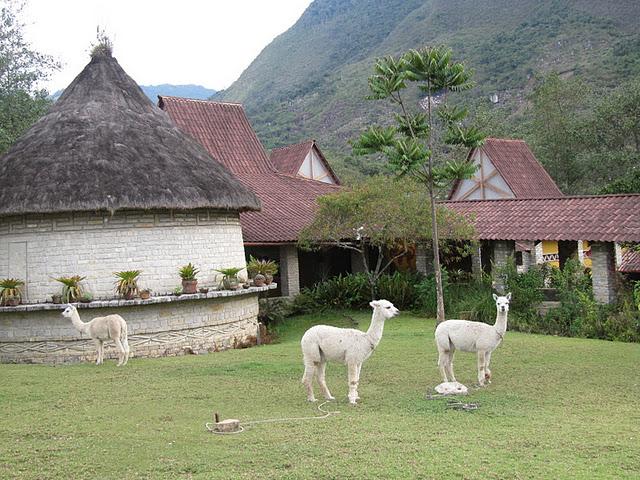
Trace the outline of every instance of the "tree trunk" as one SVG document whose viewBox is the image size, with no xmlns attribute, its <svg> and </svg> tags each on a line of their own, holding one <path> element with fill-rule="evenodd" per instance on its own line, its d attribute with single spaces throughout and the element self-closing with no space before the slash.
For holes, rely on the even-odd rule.
<svg viewBox="0 0 640 480">
<path fill-rule="evenodd" d="M 436 211 L 436 204 L 432 189 L 430 191 L 432 223 L 432 236 L 433 240 L 432 244 L 433 250 L 433 263 L 436 287 L 437 305 L 437 323 L 440 323 L 445 320 L 444 297 L 443 293 L 442 280 L 439 256 L 439 241 Z"/>
</svg>

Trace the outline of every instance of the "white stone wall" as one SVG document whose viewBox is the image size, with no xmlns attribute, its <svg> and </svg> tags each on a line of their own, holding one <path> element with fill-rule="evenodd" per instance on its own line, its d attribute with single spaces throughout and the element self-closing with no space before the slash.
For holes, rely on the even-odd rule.
<svg viewBox="0 0 640 480">
<path fill-rule="evenodd" d="M 84 283 L 95 298 L 112 298 L 115 271 L 139 269 L 143 271 L 139 284 L 157 293 L 170 292 L 181 283 L 177 268 L 191 261 L 202 271 L 198 277 L 200 287 L 215 285 L 220 277 L 213 269 L 224 267 L 245 267 L 245 261 L 239 213 L 208 210 L 184 212 L 158 211 L 139 211 L 117 212 L 113 215 L 106 213 L 75 213 L 48 215 L 34 215 L 0 218 L 0 278 L 15 276 L 26 280 L 25 300 L 29 302 L 44 302 L 51 294 L 60 292 L 62 285 L 51 278 L 76 274 L 88 277 Z"/>
<path fill-rule="evenodd" d="M 120 302 L 127 305 L 98 308 L 88 308 L 80 303 L 79 313 L 83 321 L 110 314 L 119 314 L 126 320 L 128 327 L 128 339 L 132 357 L 153 357 L 222 350 L 239 346 L 243 343 L 254 341 L 257 332 L 258 292 L 238 291 L 223 297 L 192 299 L 134 305 L 130 302 Z M 47 309 L 0 312 L 0 363 L 63 363 L 81 361 L 96 361 L 96 347 L 91 339 L 75 330 L 69 320 L 61 315 L 62 307 L 55 309 L 53 305 L 47 305 Z M 117 353 L 113 342 L 105 342 L 105 358 L 117 358 Z"/>
</svg>

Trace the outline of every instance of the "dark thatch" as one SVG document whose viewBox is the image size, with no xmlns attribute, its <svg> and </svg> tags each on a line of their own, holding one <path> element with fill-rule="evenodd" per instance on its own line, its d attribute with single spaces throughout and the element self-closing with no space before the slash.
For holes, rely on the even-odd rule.
<svg viewBox="0 0 640 480">
<path fill-rule="evenodd" d="M 179 209 L 211 208 L 238 211 L 260 210 L 260 201 L 223 166 L 211 158 L 201 145 L 178 129 L 164 112 L 153 104 L 110 54 L 102 52 L 94 55 L 90 62 L 68 87 L 46 115 L 30 128 L 0 160 L 0 216 L 33 213 L 135 209 Z"/>
</svg>

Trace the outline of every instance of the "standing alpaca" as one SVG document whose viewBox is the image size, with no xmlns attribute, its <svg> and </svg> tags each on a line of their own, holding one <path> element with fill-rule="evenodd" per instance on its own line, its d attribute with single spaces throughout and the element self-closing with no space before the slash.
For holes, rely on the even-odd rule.
<svg viewBox="0 0 640 480">
<path fill-rule="evenodd" d="M 86 323 L 81 320 L 76 307 L 72 305 L 68 305 L 66 309 L 62 312 L 63 316 L 70 319 L 76 329 L 81 333 L 88 334 L 95 342 L 97 349 L 97 365 L 102 364 L 103 360 L 104 340 L 113 339 L 119 352 L 119 360 L 117 366 L 125 365 L 129 357 L 129 348 L 127 336 L 127 325 L 124 319 L 119 315 L 115 314 L 102 317 L 98 317 Z"/>
<path fill-rule="evenodd" d="M 367 333 L 354 329 L 340 328 L 324 325 L 317 325 L 306 331 L 302 338 L 301 343 L 305 369 L 302 382 L 306 388 L 308 401 L 315 402 L 312 382 L 315 375 L 324 397 L 328 400 L 334 399 L 326 385 L 325 378 L 325 367 L 328 360 L 340 362 L 347 365 L 348 371 L 349 390 L 348 397 L 351 404 L 355 405 L 359 398 L 357 391 L 362 363 L 369 358 L 380 341 L 384 326 L 384 321 L 397 315 L 399 311 L 392 303 L 386 300 L 378 300 L 370 302 L 373 312 L 371 323 Z"/>
<path fill-rule="evenodd" d="M 490 383 L 491 375 L 489 365 L 492 351 L 501 343 L 507 328 L 507 318 L 511 293 L 504 296 L 493 295 L 497 309 L 496 323 L 492 326 L 484 323 L 462 320 L 449 320 L 441 323 L 436 327 L 435 338 L 439 354 L 438 365 L 444 382 L 456 382 L 453 371 L 453 357 L 456 349 L 468 352 L 477 352 L 478 380 L 480 386 L 484 386 L 486 382 Z"/>
</svg>

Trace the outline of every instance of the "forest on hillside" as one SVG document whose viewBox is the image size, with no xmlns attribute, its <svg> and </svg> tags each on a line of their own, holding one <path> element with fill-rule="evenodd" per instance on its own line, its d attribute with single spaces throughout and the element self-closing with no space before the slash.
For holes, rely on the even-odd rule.
<svg viewBox="0 0 640 480">
<path fill-rule="evenodd" d="M 613 3 L 593 0 L 429 0 L 423 1 L 315 0 L 292 28 L 275 39 L 256 59 L 232 86 L 214 97 L 243 103 L 256 130 L 267 149 L 315 137 L 339 174 L 349 183 L 384 170 L 384 163 L 353 156 L 350 144 L 367 126 L 388 116 L 389 111 L 382 105 L 367 101 L 367 79 L 372 73 L 376 58 L 430 45 L 445 44 L 452 48 L 455 56 L 474 70 L 475 86 L 457 101 L 468 107 L 473 117 L 489 136 L 525 139 L 565 193 L 576 194 L 639 189 L 633 186 L 638 177 L 640 114 L 637 77 L 640 73 L 640 28 L 635 20 L 640 16 L 640 3 L 624 0 Z M 412 93 L 415 106 L 421 101 L 420 91 Z"/>
</svg>

